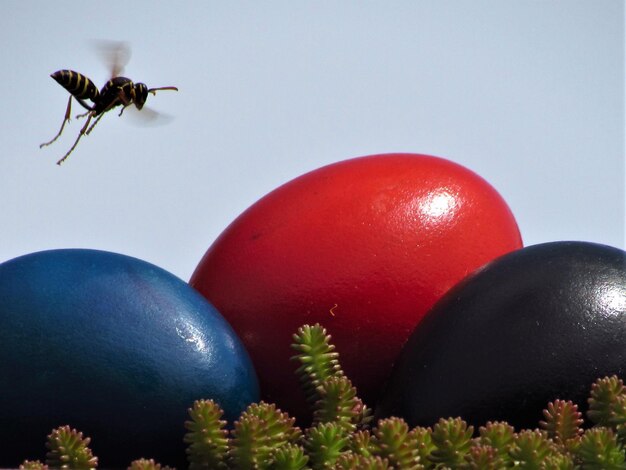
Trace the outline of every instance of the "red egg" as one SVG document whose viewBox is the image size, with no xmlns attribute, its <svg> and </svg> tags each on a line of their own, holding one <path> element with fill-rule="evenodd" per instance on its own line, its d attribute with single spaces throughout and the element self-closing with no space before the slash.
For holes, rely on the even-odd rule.
<svg viewBox="0 0 626 470">
<path fill-rule="evenodd" d="M 259 376 L 262 397 L 303 420 L 310 414 L 294 372 L 298 364 L 290 361 L 292 334 L 303 324 L 321 323 L 331 334 L 343 367 L 368 405 L 375 406 L 401 348 L 416 325 L 435 302 L 463 277 L 494 258 L 522 247 L 519 231 L 510 209 L 493 187 L 470 170 L 445 159 L 417 154 L 389 154 L 356 158 L 329 165 L 303 175 L 270 192 L 240 215 L 209 248 L 193 274 L 190 283 L 212 302 L 234 328 L 249 351 Z"/>
</svg>

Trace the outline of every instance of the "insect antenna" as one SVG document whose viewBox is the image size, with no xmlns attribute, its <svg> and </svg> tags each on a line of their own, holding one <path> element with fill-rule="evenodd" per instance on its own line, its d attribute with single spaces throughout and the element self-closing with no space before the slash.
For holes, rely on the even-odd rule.
<svg viewBox="0 0 626 470">
<path fill-rule="evenodd" d="M 173 86 L 166 86 L 168 87 L 164 87 L 152 88 L 148 89 L 148 93 L 152 93 L 154 96 L 156 93 L 156 91 L 163 90 L 169 90 L 178 91 L 178 88 Z"/>
</svg>

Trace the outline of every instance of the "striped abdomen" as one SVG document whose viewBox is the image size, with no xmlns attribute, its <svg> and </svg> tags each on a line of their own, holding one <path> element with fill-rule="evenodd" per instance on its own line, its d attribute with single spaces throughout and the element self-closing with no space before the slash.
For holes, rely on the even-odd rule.
<svg viewBox="0 0 626 470">
<path fill-rule="evenodd" d="M 99 93 L 97 88 L 91 80 L 85 76 L 77 72 L 70 70 L 60 70 L 50 75 L 56 81 L 75 97 L 81 100 L 90 99 L 93 103 L 98 99 Z"/>
</svg>

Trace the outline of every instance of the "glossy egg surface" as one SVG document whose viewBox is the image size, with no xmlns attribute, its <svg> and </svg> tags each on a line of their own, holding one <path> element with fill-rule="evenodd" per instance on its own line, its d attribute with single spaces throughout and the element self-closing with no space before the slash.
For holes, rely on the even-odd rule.
<svg viewBox="0 0 626 470">
<path fill-rule="evenodd" d="M 258 383 L 248 355 L 235 333 L 215 308 L 185 282 L 160 268 L 135 258 L 107 252 L 81 249 L 61 249 L 30 254 L 0 264 L 0 375 L 3 385 L 0 392 L 0 440 L 2 447 L 0 466 L 16 466 L 25 459 L 44 459 L 46 437 L 53 428 L 66 424 L 76 428 L 92 439 L 91 446 L 102 467 L 126 467 L 134 458 L 153 458 L 164 464 L 185 466 L 183 437 L 186 411 L 197 398 L 214 398 L 225 410 L 226 417 L 232 421 L 250 402 L 258 400 Z"/>
<path fill-rule="evenodd" d="M 469 276 L 447 293 L 432 309 L 411 335 L 394 370 L 387 390 L 377 410 L 378 417 L 395 415 L 404 417 L 411 425 L 431 425 L 441 417 L 461 416 L 473 425 L 482 426 L 488 421 L 505 420 L 519 428 L 535 428 L 543 417 L 542 410 L 554 399 L 572 400 L 585 410 L 592 383 L 597 379 L 609 375 L 626 376 L 626 253 L 618 248 L 584 242 L 553 242 L 527 247 L 499 258 Z"/>
<path fill-rule="evenodd" d="M 259 377 L 262 397 L 298 417 L 311 416 L 293 371 L 298 366 L 288 358 L 295 353 L 290 347 L 292 334 L 303 324 L 321 323 L 332 336 L 345 370 L 367 403 L 375 403 L 400 349 L 415 326 L 436 300 L 458 281 L 476 268 L 498 256 L 521 247 L 520 234 L 510 209 L 494 188 L 473 172 L 451 161 L 431 156 L 411 154 L 389 154 L 357 158 L 328 165 L 298 177 L 271 192 L 251 206 L 232 223 L 209 248 L 189 282 L 217 307 L 238 333 L 250 353 Z"/>
</svg>

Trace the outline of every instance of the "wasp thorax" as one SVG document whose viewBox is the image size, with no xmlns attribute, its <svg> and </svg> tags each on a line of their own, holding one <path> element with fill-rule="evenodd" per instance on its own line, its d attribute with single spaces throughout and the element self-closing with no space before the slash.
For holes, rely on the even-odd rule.
<svg viewBox="0 0 626 470">
<path fill-rule="evenodd" d="M 134 95 L 135 93 L 134 100 L 135 106 L 140 110 L 146 102 L 148 95 L 148 90 L 147 86 L 143 83 L 134 83 Z"/>
</svg>

